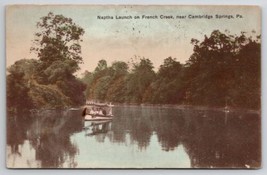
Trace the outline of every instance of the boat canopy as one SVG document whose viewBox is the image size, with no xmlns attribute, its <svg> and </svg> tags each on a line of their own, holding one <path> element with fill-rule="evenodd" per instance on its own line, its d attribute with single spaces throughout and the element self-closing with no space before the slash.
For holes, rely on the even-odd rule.
<svg viewBox="0 0 267 175">
<path fill-rule="evenodd" d="M 106 103 L 102 103 L 90 102 L 86 102 L 86 105 L 89 106 L 103 107 L 111 107 L 115 106 L 113 105 L 110 103 L 111 104 Z"/>
</svg>

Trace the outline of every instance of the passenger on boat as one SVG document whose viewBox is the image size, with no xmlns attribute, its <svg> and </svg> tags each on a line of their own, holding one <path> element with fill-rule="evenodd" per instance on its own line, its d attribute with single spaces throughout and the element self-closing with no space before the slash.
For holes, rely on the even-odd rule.
<svg viewBox="0 0 267 175">
<path fill-rule="evenodd" d="M 97 113 L 98 112 L 94 109 L 96 108 L 93 108 L 90 113 L 90 114 L 94 119 L 96 117 Z"/>
<path fill-rule="evenodd" d="M 106 112 L 103 108 L 102 112 L 104 116 L 106 116 Z"/>
<path fill-rule="evenodd" d="M 89 113 L 90 114 L 95 114 L 95 113 L 94 109 L 91 109 Z"/>
<path fill-rule="evenodd" d="M 98 115 L 104 115 L 102 109 L 100 109 L 98 113 L 100 114 Z"/>
<path fill-rule="evenodd" d="M 96 114 L 99 114 L 98 108 L 96 108 L 97 109 L 93 112 Z"/>
<path fill-rule="evenodd" d="M 82 112 L 82 115 L 83 117 L 86 116 L 87 112 L 87 108 L 86 106 Z"/>
</svg>

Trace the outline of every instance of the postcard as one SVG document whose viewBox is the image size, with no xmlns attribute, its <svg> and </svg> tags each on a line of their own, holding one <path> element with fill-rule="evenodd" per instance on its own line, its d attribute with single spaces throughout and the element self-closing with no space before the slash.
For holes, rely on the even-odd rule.
<svg viewBox="0 0 267 175">
<path fill-rule="evenodd" d="M 261 169 L 261 15 L 261 10 L 259 6 L 185 5 L 8 5 L 6 9 L 6 92 L 7 105 L 6 168 L 12 168 L 127 168 L 135 169 L 176 168 Z"/>
</svg>

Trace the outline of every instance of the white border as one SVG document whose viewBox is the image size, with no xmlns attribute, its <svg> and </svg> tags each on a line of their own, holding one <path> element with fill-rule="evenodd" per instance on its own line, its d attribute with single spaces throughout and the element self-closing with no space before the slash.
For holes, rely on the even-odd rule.
<svg viewBox="0 0 267 175">
<path fill-rule="evenodd" d="M 267 72 L 264 67 L 267 66 L 266 52 L 266 22 L 267 0 L 225 0 L 221 1 L 217 0 L 200 0 L 202 1 L 194 0 L 150 0 L 152 1 L 144 0 L 81 0 L 0 0 L 0 17 L 1 15 L 0 24 L 0 73 L 0 99 L 1 97 L 0 113 L 0 174 L 7 174 L 11 175 L 15 174 L 26 175 L 37 174 L 41 175 L 51 173 L 54 175 L 63 174 L 72 174 L 74 173 L 79 175 L 84 174 L 93 174 L 100 175 L 108 174 L 106 175 L 125 174 L 145 174 L 149 175 L 160 174 L 198 174 L 216 174 L 220 175 L 229 174 L 227 175 L 236 174 L 248 174 L 263 175 L 267 174 L 266 161 L 266 147 L 267 149 L 266 140 L 267 127 L 266 116 L 266 105 L 267 93 L 266 95 L 267 82 L 266 78 Z M 47 170 L 43 169 L 41 170 L 37 169 L 33 170 L 28 169 L 26 170 L 12 170 L 6 169 L 5 164 L 6 129 L 5 110 L 6 106 L 5 93 L 6 89 L 5 84 L 5 68 L 6 70 L 5 61 L 5 6 L 10 4 L 144 4 L 165 4 L 169 5 L 173 4 L 180 5 L 259 5 L 262 9 L 262 152 L 262 169 L 258 170 L 187 170 L 67 170 L 61 170 L 51 169 Z"/>
</svg>

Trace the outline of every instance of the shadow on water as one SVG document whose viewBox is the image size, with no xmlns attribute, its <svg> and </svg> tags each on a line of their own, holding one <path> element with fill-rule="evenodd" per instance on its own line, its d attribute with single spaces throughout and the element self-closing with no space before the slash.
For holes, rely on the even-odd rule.
<svg viewBox="0 0 267 175">
<path fill-rule="evenodd" d="M 158 152 L 177 154 L 181 149 L 189 158 L 191 167 L 196 168 L 240 168 L 259 167 L 261 160 L 261 147 L 260 118 L 259 114 L 246 112 L 234 112 L 228 113 L 217 111 L 192 110 L 188 109 L 184 110 L 173 108 L 145 107 L 124 107 L 114 107 L 114 118 L 112 122 L 84 122 L 80 115 L 82 111 L 54 110 L 49 110 L 34 114 L 26 114 L 19 116 L 15 116 L 9 115 L 7 125 L 7 146 L 8 144 L 7 158 L 9 167 L 43 167 L 41 168 L 66 167 L 71 168 L 78 167 L 79 161 L 76 157 L 83 148 L 82 142 L 73 142 L 70 137 L 76 137 L 85 141 L 89 138 L 94 138 L 94 142 L 104 144 L 107 138 L 110 144 L 123 144 L 130 140 L 130 145 L 137 145 L 138 149 L 144 153 L 152 150 L 151 146 L 156 144 L 160 146 L 161 150 L 155 150 Z M 34 157 L 24 156 L 30 152 L 25 151 L 26 141 L 29 141 L 30 149 L 35 151 Z M 25 165 L 16 165 L 16 159 L 27 159 Z M 146 157 L 139 157 L 139 159 L 145 161 Z M 83 133 L 82 137 L 80 137 L 79 133 Z M 158 159 L 158 161 L 166 161 Z M 75 135 L 76 132 L 79 136 Z"/>
<path fill-rule="evenodd" d="M 189 110 L 181 110 L 173 108 L 135 107 L 124 108 L 126 107 L 114 110 L 115 115 L 117 116 L 113 123 L 112 128 L 114 132 L 114 141 L 119 142 L 124 142 L 125 140 L 126 133 L 130 133 L 131 139 L 133 143 L 137 143 L 140 149 L 146 149 L 150 142 L 151 135 L 154 133 L 157 135 L 158 141 L 161 146 L 163 151 L 174 151 L 179 145 L 183 145 L 191 161 L 191 167 L 198 168 L 247 168 L 260 167 L 261 163 L 261 142 L 260 117 L 258 113 L 238 112 L 233 112 L 231 113 L 219 111 Z"/>
<path fill-rule="evenodd" d="M 7 145 L 11 147 L 11 151 L 9 155 L 7 155 L 8 159 L 15 159 L 14 155 L 18 153 L 21 155 L 24 150 L 24 155 L 17 158 L 24 157 L 29 160 L 24 161 L 28 163 L 25 165 L 21 164 L 15 165 L 8 161 L 7 165 L 10 167 L 20 167 L 24 168 L 31 167 L 40 167 L 45 168 L 62 167 L 64 162 L 65 164 L 68 159 L 68 167 L 75 167 L 74 158 L 77 152 L 77 147 L 70 142 L 70 135 L 76 132 L 81 132 L 83 124 L 82 118 L 77 118 L 81 112 L 65 111 L 48 110 L 33 114 L 23 114 L 19 116 L 9 116 L 7 124 Z M 29 141 L 30 145 L 30 149 L 34 148 L 35 152 L 34 157 L 30 158 L 26 155 L 28 152 L 23 149 L 23 146 L 25 146 L 25 140 Z M 33 158 L 36 162 L 40 162 L 40 164 L 31 165 L 32 160 Z"/>
<path fill-rule="evenodd" d="M 199 112 L 195 115 L 190 113 L 185 115 L 188 120 L 186 128 L 185 130 L 187 134 L 185 134 L 184 144 L 190 157 L 192 167 L 212 167 L 219 168 L 223 167 L 236 168 L 234 167 L 240 168 L 259 167 L 261 160 L 261 143 L 260 139 L 261 135 L 260 130 L 260 118 L 258 114 L 248 113 L 235 113 L 213 112 Z"/>
</svg>

